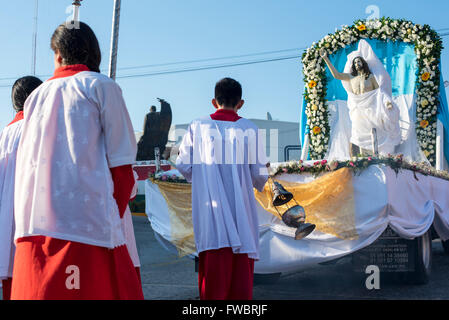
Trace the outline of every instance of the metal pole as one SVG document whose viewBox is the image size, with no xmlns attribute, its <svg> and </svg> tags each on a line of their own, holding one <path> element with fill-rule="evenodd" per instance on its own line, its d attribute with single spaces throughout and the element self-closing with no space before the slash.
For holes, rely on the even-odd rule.
<svg viewBox="0 0 449 320">
<path fill-rule="evenodd" d="M 114 8 L 112 26 L 111 45 L 109 65 L 109 69 L 108 76 L 114 80 L 115 80 L 116 76 L 117 60 L 118 46 L 119 32 L 120 16 L 121 4 L 121 0 L 114 0 Z"/>
<path fill-rule="evenodd" d="M 75 24 L 78 23 L 79 23 L 79 8 L 81 5 L 81 1 L 83 0 L 76 0 L 72 3 L 73 7 L 73 20 Z"/>
<path fill-rule="evenodd" d="M 37 45 L 37 37 L 38 17 L 38 0 L 36 0 L 35 3 L 35 10 L 34 23 L 34 27 L 32 43 L 32 69 L 31 71 L 32 75 L 36 75 L 36 65 Z"/>
</svg>

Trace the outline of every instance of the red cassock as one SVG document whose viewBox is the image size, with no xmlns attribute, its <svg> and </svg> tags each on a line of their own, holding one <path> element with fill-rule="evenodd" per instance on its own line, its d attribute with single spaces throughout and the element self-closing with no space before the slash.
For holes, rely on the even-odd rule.
<svg viewBox="0 0 449 320">
<path fill-rule="evenodd" d="M 13 275 L 11 299 L 16 300 L 110 300 L 122 299 L 143 300 L 143 295 L 139 269 L 135 269 L 125 244 L 111 249 L 77 242 L 62 240 L 46 236 L 31 236 L 17 239 Z M 114 185 L 114 197 L 117 203 L 122 218 L 130 198 L 131 192 L 135 182 L 131 165 L 120 166 L 110 169 Z M 68 77 L 82 71 L 88 71 L 87 67 L 81 65 L 77 68 L 59 69 L 51 79 Z"/>
</svg>

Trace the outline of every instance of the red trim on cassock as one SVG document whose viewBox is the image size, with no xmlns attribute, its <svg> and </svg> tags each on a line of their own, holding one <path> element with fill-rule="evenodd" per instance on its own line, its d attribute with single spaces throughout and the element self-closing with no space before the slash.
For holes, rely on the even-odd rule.
<svg viewBox="0 0 449 320">
<path fill-rule="evenodd" d="M 213 120 L 226 121 L 235 122 L 241 118 L 234 110 L 228 109 L 217 109 L 217 111 L 213 114 L 210 115 L 210 116 Z"/>
<path fill-rule="evenodd" d="M 57 68 L 54 72 L 54 76 L 51 78 L 46 81 L 48 81 L 60 78 L 64 78 L 67 77 L 72 76 L 80 72 L 86 71 L 90 71 L 90 70 L 86 65 L 80 64 L 77 64 L 73 65 L 64 66 Z"/>
<path fill-rule="evenodd" d="M 11 300 L 143 300 L 142 286 L 127 249 L 126 245 L 111 249 L 41 236 L 34 236 L 18 239 L 15 256 Z M 79 289 L 73 288 L 76 284 L 77 270 L 79 278 Z M 78 269 L 71 269 L 74 265 Z"/>
<path fill-rule="evenodd" d="M 135 267 L 136 273 L 138 277 L 140 285 L 141 283 L 142 285 L 141 276 L 140 267 Z"/>
<path fill-rule="evenodd" d="M 120 218 L 123 218 L 125 212 L 131 197 L 131 194 L 135 183 L 132 165 L 126 165 L 124 166 L 116 167 L 110 169 L 114 186 L 114 193 L 113 195 L 117 203 L 119 210 Z"/>
<path fill-rule="evenodd" d="M 10 300 L 11 298 L 11 290 L 12 280 L 13 279 L 9 278 L 5 280 L 2 280 L 3 294 L 3 300 Z"/>
<path fill-rule="evenodd" d="M 199 265 L 198 278 L 200 297 L 201 300 L 252 300 L 254 264 L 254 259 L 250 259 L 247 254 L 234 254 L 231 248 L 220 248 L 222 249 L 204 251 L 199 254 Z"/>
<path fill-rule="evenodd" d="M 19 121 L 24 119 L 24 115 L 23 111 L 18 111 L 20 112 L 17 112 L 12 122 L 7 125 L 9 126 Z"/>
</svg>

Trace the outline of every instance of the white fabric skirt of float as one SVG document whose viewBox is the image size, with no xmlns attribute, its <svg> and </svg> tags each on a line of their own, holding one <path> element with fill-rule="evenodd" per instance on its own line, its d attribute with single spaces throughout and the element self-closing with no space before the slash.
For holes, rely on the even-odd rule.
<svg viewBox="0 0 449 320">
<path fill-rule="evenodd" d="M 417 181 L 412 171 L 402 170 L 397 174 L 387 166 L 371 166 L 359 175 L 353 176 L 353 181 L 355 205 L 355 221 L 358 238 L 354 240 L 344 240 L 329 234 L 322 233 L 316 230 L 306 238 L 301 240 L 294 240 L 295 229 L 287 227 L 283 222 L 258 205 L 260 252 L 260 260 L 255 263 L 255 273 L 293 272 L 306 269 L 347 255 L 357 251 L 373 243 L 389 226 L 400 236 L 406 239 L 413 239 L 426 233 L 433 224 L 438 235 L 444 240 L 449 240 L 449 198 L 446 190 L 449 190 L 449 181 L 416 173 Z M 167 205 L 157 186 L 146 180 L 146 212 L 153 228 L 162 245 L 169 250 L 176 252 L 175 248 L 172 244 L 169 215 Z M 314 177 L 310 175 L 294 175 L 284 174 L 279 179 L 293 182 L 304 183 L 313 181 Z"/>
</svg>

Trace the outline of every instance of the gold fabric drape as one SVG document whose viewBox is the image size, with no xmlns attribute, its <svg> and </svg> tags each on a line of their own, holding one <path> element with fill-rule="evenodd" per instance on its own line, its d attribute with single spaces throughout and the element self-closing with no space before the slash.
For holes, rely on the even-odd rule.
<svg viewBox="0 0 449 320">
<path fill-rule="evenodd" d="M 275 179 L 294 195 L 294 199 L 306 210 L 306 222 L 315 224 L 318 231 L 336 236 L 342 239 L 353 240 L 358 238 L 355 223 L 354 196 L 352 180 L 352 174 L 348 168 L 344 168 L 325 175 L 309 183 L 294 183 Z M 191 184 L 186 184 L 160 181 L 153 179 L 151 181 L 157 185 L 168 206 L 170 218 L 172 243 L 176 246 L 180 256 L 196 253 L 192 221 Z M 272 198 L 271 183 L 266 183 L 263 193 L 255 190 L 256 198 L 263 208 L 277 217 L 281 218 L 272 204 Z M 281 214 L 289 208 L 285 205 L 277 208 Z M 292 199 L 288 206 L 296 205 Z"/>
<path fill-rule="evenodd" d="M 306 222 L 312 223 L 316 225 L 316 230 L 325 233 L 330 234 L 342 239 L 353 240 L 358 238 L 355 223 L 354 194 L 352 180 L 352 174 L 348 168 L 344 168 L 327 174 L 309 183 L 295 183 L 274 179 L 279 182 L 290 192 L 294 195 L 294 199 L 305 209 L 306 215 Z M 268 182 L 265 187 L 263 192 L 254 191 L 256 198 L 263 208 L 279 218 L 281 218 L 272 203 L 273 198 L 272 187 L 272 183 Z M 289 208 L 286 205 L 277 207 L 281 215 Z M 290 207 L 296 204 L 292 199 L 288 204 Z"/>
<path fill-rule="evenodd" d="M 186 183 L 181 183 L 165 182 L 152 179 L 153 184 L 157 184 L 162 195 L 166 201 L 169 210 L 171 230 L 171 236 L 172 242 L 177 248 L 179 256 L 183 256 L 195 253 L 196 249 L 194 238 L 192 219 L 191 189 L 191 185 Z"/>
</svg>

